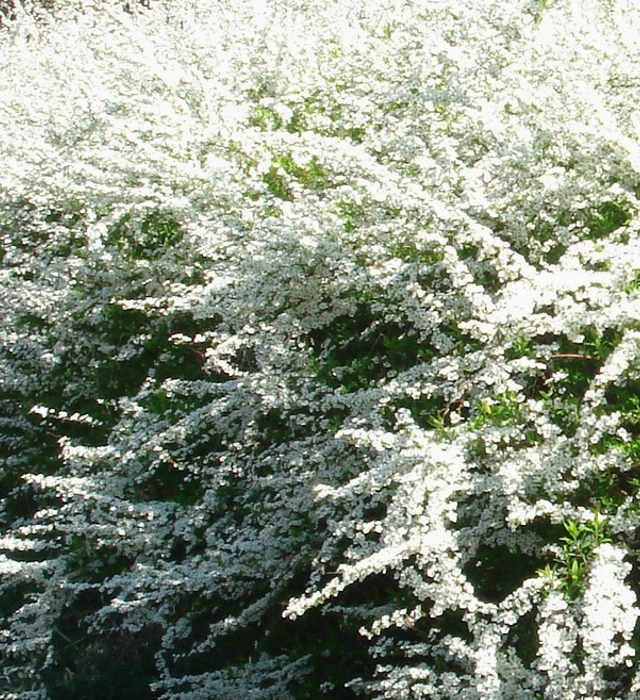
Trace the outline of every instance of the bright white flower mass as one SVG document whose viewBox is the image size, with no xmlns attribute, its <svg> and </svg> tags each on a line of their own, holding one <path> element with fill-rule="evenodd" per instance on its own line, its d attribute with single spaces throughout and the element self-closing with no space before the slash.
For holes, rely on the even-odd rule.
<svg viewBox="0 0 640 700">
<path fill-rule="evenodd" d="M 12 700 L 96 698 L 121 700 L 302 699 L 633 700 L 640 691 L 638 604 L 640 517 L 640 105 L 638 11 L 628 0 L 535 1 L 371 0 L 152 1 L 145 3 L 32 2 L 17 5 L 0 29 L 0 571 L 0 688 Z"/>
</svg>

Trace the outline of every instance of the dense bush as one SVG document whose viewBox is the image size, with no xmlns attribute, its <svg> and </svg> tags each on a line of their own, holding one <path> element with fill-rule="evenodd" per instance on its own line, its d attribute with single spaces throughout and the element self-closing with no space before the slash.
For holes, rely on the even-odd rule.
<svg viewBox="0 0 640 700">
<path fill-rule="evenodd" d="M 21 699 L 295 700 L 330 698 L 512 700 L 637 697 L 640 692 L 638 604 L 640 517 L 640 282 L 639 14 L 626 0 L 457 3 L 453 0 L 276 0 L 158 1 L 149 9 L 64 1 L 43 14 L 20 7 L 0 32 L 0 419 L 1 431 L 0 644 L 3 697 Z"/>
</svg>

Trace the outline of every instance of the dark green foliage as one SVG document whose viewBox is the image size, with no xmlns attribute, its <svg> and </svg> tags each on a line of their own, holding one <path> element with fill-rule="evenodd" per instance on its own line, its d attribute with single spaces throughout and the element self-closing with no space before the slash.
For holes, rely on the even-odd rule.
<svg viewBox="0 0 640 700">
<path fill-rule="evenodd" d="M 86 583 L 98 584 L 125 571 L 133 564 L 133 560 L 119 552 L 116 546 L 101 544 L 94 535 L 74 535 L 64 546 L 65 565 L 68 570 L 68 580 Z M 98 510 L 98 506 L 94 504 L 93 509 Z M 71 606 L 75 609 L 75 603 Z M 91 523 L 86 523 L 90 527 Z"/>
<path fill-rule="evenodd" d="M 468 579 L 474 587 L 477 597 L 485 602 L 498 603 L 520 586 L 523 581 L 533 576 L 543 563 L 541 559 L 534 557 L 528 557 L 519 550 L 502 545 L 494 546 L 483 544 L 477 550 L 474 555 L 464 566 L 464 572 Z"/>
<path fill-rule="evenodd" d="M 135 495 L 140 502 L 159 501 L 176 503 L 182 506 L 192 506 L 201 500 L 205 486 L 186 469 L 177 463 L 165 462 L 154 465 L 143 482 L 139 484 Z"/>
<path fill-rule="evenodd" d="M 184 236 L 180 223 L 172 214 L 159 211 L 150 211 L 140 218 L 128 213 L 124 215 L 114 224 L 110 226 L 106 239 L 106 243 L 120 250 L 125 257 L 136 260 L 146 259 L 151 260 L 158 258 L 163 252 L 163 250 L 174 246 L 180 242 Z"/>
<path fill-rule="evenodd" d="M 536 621 L 537 611 L 533 609 L 518 619 L 518 620 L 511 628 L 504 645 L 504 649 L 513 649 L 524 664 L 529 665 L 534 662 L 539 646 L 536 631 Z"/>
<path fill-rule="evenodd" d="M 446 430 L 447 422 L 446 416 L 448 408 L 443 396 L 423 396 L 419 398 L 403 397 L 395 400 L 389 405 L 388 414 L 392 417 L 398 409 L 407 409 L 418 426 L 427 429 Z"/>
<path fill-rule="evenodd" d="M 501 288 L 502 284 L 496 272 L 495 264 L 490 258 L 488 259 L 483 255 L 479 245 L 466 243 L 458 250 L 460 259 L 465 261 L 472 276 L 476 284 L 481 285 L 488 293 L 496 293 Z"/>
<path fill-rule="evenodd" d="M 403 326 L 395 322 L 379 321 L 368 305 L 359 304 L 352 315 L 337 317 L 330 325 L 312 334 L 310 339 L 313 351 L 318 360 L 318 379 L 332 388 L 340 388 L 345 394 L 371 386 L 392 372 L 401 372 L 434 356 L 436 352 L 418 336 L 410 324 Z"/>
<path fill-rule="evenodd" d="M 631 216 L 628 205 L 623 202 L 609 201 L 601 204 L 591 215 L 586 224 L 589 233 L 588 238 L 595 240 L 602 239 L 625 225 L 631 220 Z"/>
<path fill-rule="evenodd" d="M 148 687 L 156 678 L 154 655 L 160 640 L 160 630 L 152 625 L 136 632 L 129 631 L 114 620 L 110 629 L 99 634 L 93 633 L 87 629 L 87 617 L 101 604 L 97 592 L 87 591 L 62 613 L 53 632 L 54 656 L 53 662 L 43 673 L 43 679 L 51 700 L 153 700 L 159 696 Z"/>
<path fill-rule="evenodd" d="M 297 656 L 309 654 L 314 661 L 309 673 L 302 678 L 299 687 L 295 691 L 296 700 L 355 700 L 360 696 L 353 690 L 345 686 L 355 677 L 370 677 L 374 673 L 375 665 L 369 654 L 368 646 L 363 638 L 358 632 L 358 620 L 348 618 L 338 612 L 329 612 L 314 611 L 295 624 L 288 622 L 281 623 L 273 629 L 268 645 L 269 651 L 292 652 Z"/>
<path fill-rule="evenodd" d="M 277 198 L 290 201 L 294 196 L 292 185 L 295 182 L 304 187 L 313 190 L 320 190 L 327 185 L 328 175 L 324 167 L 318 160 L 314 159 L 303 165 L 297 164 L 290 155 L 285 154 L 274 159 L 274 164 L 264 176 L 263 180 L 267 186 L 270 193 Z"/>
<path fill-rule="evenodd" d="M 596 473 L 585 479 L 571 496 L 571 501 L 578 505 L 606 513 L 613 513 L 629 499 L 640 492 L 640 477 L 633 472 L 627 471 L 606 471 L 604 472 Z"/>
<path fill-rule="evenodd" d="M 584 590 L 593 552 L 600 544 L 612 542 L 607 533 L 607 523 L 596 510 L 592 521 L 585 523 L 570 519 L 563 522 L 564 535 L 558 539 L 561 544 L 561 553 L 551 564 L 547 564 L 540 572 L 552 585 L 557 586 L 568 599 L 577 599 Z"/>
</svg>

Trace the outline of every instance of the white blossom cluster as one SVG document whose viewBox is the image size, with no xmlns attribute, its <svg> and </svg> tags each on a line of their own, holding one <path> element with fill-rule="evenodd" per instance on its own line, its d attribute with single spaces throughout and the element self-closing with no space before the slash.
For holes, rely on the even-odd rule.
<svg viewBox="0 0 640 700">
<path fill-rule="evenodd" d="M 640 451 L 640 13 L 630 0 L 383 0 L 157 0 L 144 4 L 60 0 L 44 10 L 34 1 L 17 5 L 0 30 L 0 690 L 6 700 L 78 698 L 307 700 L 370 697 L 380 700 L 562 700 L 640 697 L 639 627 Z"/>
</svg>

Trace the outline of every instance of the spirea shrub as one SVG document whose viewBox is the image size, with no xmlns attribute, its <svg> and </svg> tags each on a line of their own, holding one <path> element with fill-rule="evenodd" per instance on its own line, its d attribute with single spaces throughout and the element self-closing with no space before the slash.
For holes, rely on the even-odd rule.
<svg viewBox="0 0 640 700">
<path fill-rule="evenodd" d="M 456 2 L 452 0 L 222 0 L 216 2 L 158 1 L 149 8 L 61 1 L 48 9 L 19 5 L 0 33 L 0 452 L 1 456 L 0 635 L 2 698 L 19 700 L 273 700 L 330 698 L 508 700 L 640 697 L 638 602 L 640 522 L 640 84 L 640 14 L 628 0 L 588 0 Z"/>
</svg>

